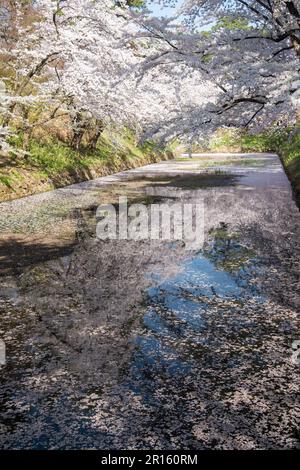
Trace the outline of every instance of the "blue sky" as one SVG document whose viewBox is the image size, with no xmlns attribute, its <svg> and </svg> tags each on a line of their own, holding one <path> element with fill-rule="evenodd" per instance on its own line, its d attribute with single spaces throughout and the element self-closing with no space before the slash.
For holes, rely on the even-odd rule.
<svg viewBox="0 0 300 470">
<path fill-rule="evenodd" d="M 150 0 L 148 0 L 148 7 L 152 12 L 153 10 L 154 15 L 160 17 L 167 16 L 171 16 L 175 14 L 176 8 L 168 7 L 163 7 L 163 6 L 156 3 L 155 0 L 154 1 Z M 177 0 L 178 5 L 180 5 L 182 2 L 183 4 L 183 0 Z"/>
<path fill-rule="evenodd" d="M 176 7 L 164 7 L 161 3 L 160 5 L 158 0 L 147 0 L 147 6 L 149 10 L 153 12 L 153 14 L 157 17 L 168 17 L 175 16 L 176 12 L 177 9 L 183 4 L 184 0 L 173 0 L 173 3 L 177 4 L 176 5 Z M 210 30 L 210 28 L 216 23 L 213 21 L 205 26 L 199 27 L 198 25 L 198 31 L 203 31 Z M 197 25 L 197 22 L 195 22 L 195 25 Z"/>
</svg>

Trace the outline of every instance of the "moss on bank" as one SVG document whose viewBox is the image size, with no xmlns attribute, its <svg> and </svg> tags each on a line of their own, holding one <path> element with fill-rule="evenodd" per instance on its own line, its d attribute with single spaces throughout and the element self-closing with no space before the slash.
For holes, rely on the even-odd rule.
<svg viewBox="0 0 300 470">
<path fill-rule="evenodd" d="M 138 144 L 134 134 L 130 130 L 126 129 L 121 132 L 112 130 L 104 132 L 98 143 L 97 148 L 93 150 L 86 148 L 76 151 L 60 141 L 51 137 L 46 140 L 40 141 L 32 138 L 28 143 L 27 151 L 21 157 L 18 151 L 23 145 L 23 136 L 20 134 L 10 139 L 15 150 L 8 155 L 0 155 L 0 201 L 10 200 L 32 194 L 53 189 L 77 182 L 87 180 L 125 170 L 149 163 L 167 159 L 173 156 L 174 146 L 170 145 L 164 148 L 157 147 L 153 142 L 147 142 L 142 145 Z"/>
</svg>

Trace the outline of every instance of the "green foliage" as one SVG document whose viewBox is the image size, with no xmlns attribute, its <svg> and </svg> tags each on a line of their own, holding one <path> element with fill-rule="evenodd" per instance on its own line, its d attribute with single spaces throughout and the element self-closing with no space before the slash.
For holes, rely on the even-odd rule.
<svg viewBox="0 0 300 470">
<path fill-rule="evenodd" d="M 295 129 L 290 135 L 283 139 L 280 145 L 277 150 L 281 158 L 290 179 L 294 188 L 297 199 L 300 205 L 300 129 Z"/>
<path fill-rule="evenodd" d="M 262 152 L 275 151 L 279 151 L 288 135 L 288 131 L 286 130 L 277 130 L 279 131 L 270 130 L 270 131 L 258 134 L 243 134 L 241 137 L 241 146 L 243 151 L 255 151 Z"/>
<path fill-rule="evenodd" d="M 213 54 L 209 53 L 205 54 L 202 57 L 202 61 L 206 63 L 210 62 L 213 58 Z"/>
<path fill-rule="evenodd" d="M 12 182 L 11 178 L 8 177 L 0 174 L 0 183 L 1 183 L 10 189 L 14 189 L 12 187 Z"/>
<path fill-rule="evenodd" d="M 138 8 L 143 7 L 145 4 L 145 0 L 127 0 L 127 2 L 128 6 Z"/>
<path fill-rule="evenodd" d="M 222 129 L 213 135 L 208 144 L 209 149 L 213 151 L 217 151 L 218 150 L 222 147 L 226 147 L 230 148 L 236 146 L 238 142 L 240 137 L 238 133 L 234 130 L 234 131 L 228 129 L 224 130 Z"/>
<path fill-rule="evenodd" d="M 208 144 L 209 149 L 213 151 L 217 151 L 222 148 L 226 151 L 234 151 L 238 150 L 246 152 L 252 152 L 250 151 L 261 152 L 278 151 L 286 140 L 291 131 L 291 129 L 272 130 L 257 134 L 252 134 L 236 129 L 221 129 L 216 132 L 210 140 Z"/>
<path fill-rule="evenodd" d="M 141 8 L 145 6 L 146 4 L 146 0 L 126 0 L 126 3 L 129 7 L 134 8 Z M 115 0 L 115 5 L 120 7 L 125 6 L 119 0 Z"/>
<path fill-rule="evenodd" d="M 226 29 L 234 31 L 235 30 L 247 30 L 251 29 L 251 26 L 246 18 L 240 17 L 241 18 L 227 16 L 223 16 L 212 28 L 212 31 L 216 31 L 222 29 Z"/>
<path fill-rule="evenodd" d="M 209 31 L 202 31 L 200 32 L 201 36 L 205 37 L 203 38 L 208 38 L 212 36 L 212 32 L 211 30 Z"/>
<path fill-rule="evenodd" d="M 78 151 L 63 143 L 56 139 L 52 138 L 46 142 L 41 142 L 33 138 L 29 139 L 25 161 L 27 166 L 41 170 L 46 176 L 53 176 L 62 172 L 70 172 L 96 165 L 109 165 L 116 158 L 130 161 L 137 158 L 142 158 L 146 155 L 154 151 L 155 145 L 151 142 L 147 142 L 142 145 L 138 145 L 135 141 L 134 133 L 129 129 L 125 129 L 122 133 L 118 133 L 111 130 L 103 133 L 95 150 L 85 149 Z M 17 148 L 22 148 L 24 137 L 22 132 L 10 138 L 10 144 Z"/>
</svg>

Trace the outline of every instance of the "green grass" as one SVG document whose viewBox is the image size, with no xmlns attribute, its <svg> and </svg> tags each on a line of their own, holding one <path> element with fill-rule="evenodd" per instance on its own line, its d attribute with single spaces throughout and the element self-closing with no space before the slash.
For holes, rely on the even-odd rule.
<svg viewBox="0 0 300 470">
<path fill-rule="evenodd" d="M 296 134 L 291 136 L 283 141 L 278 148 L 278 152 L 281 157 L 287 173 L 293 185 L 297 199 L 297 200 L 300 205 L 300 134 Z"/>
</svg>

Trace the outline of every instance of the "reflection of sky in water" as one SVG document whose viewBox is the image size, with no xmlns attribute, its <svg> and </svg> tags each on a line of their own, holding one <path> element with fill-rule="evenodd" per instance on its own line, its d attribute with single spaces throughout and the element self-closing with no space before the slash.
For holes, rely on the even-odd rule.
<svg viewBox="0 0 300 470">
<path fill-rule="evenodd" d="M 134 344 L 136 348 L 131 362 L 129 375 L 125 384 L 136 393 L 143 395 L 145 399 L 149 399 L 151 395 L 151 390 L 155 389 L 155 377 L 169 378 L 187 374 L 193 366 L 193 358 L 186 354 L 186 348 L 182 346 L 187 340 L 191 348 L 196 348 L 205 342 L 203 332 L 205 328 L 205 323 L 202 316 L 202 312 L 209 307 L 202 296 L 211 299 L 215 296 L 221 299 L 254 298 L 258 300 L 250 291 L 239 286 L 233 276 L 224 271 L 216 269 L 213 263 L 202 255 L 199 255 L 193 259 L 185 262 L 182 270 L 173 277 L 159 283 L 159 279 L 155 274 L 152 278 L 157 285 L 148 289 L 148 308 L 142 320 L 143 333 L 135 337 Z"/>
</svg>

